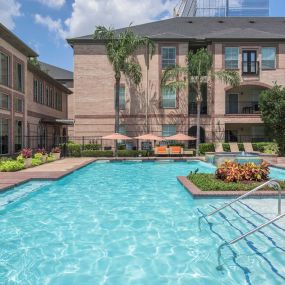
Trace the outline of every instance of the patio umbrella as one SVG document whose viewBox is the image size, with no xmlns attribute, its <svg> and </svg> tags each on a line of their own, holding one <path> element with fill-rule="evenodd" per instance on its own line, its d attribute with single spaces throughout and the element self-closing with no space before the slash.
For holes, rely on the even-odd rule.
<svg viewBox="0 0 285 285">
<path fill-rule="evenodd" d="M 113 133 L 113 134 L 102 137 L 103 140 L 111 140 L 116 141 L 115 148 L 115 155 L 117 158 L 117 141 L 122 140 L 132 140 L 132 138 L 118 133 Z"/>
<path fill-rule="evenodd" d="M 160 137 L 152 134 L 147 134 L 143 135 L 135 137 L 135 139 L 140 140 L 155 141 L 159 141 L 164 140 Z"/>
<path fill-rule="evenodd" d="M 165 136 L 164 140 L 171 141 L 189 141 L 196 140 L 196 138 L 191 136 L 185 135 L 181 133 L 179 133 L 177 134 L 172 136 L 166 137 Z"/>
<path fill-rule="evenodd" d="M 116 141 L 121 140 L 132 140 L 133 138 L 117 133 L 113 133 L 113 134 L 102 137 L 102 139 L 107 140 L 112 140 Z"/>
</svg>

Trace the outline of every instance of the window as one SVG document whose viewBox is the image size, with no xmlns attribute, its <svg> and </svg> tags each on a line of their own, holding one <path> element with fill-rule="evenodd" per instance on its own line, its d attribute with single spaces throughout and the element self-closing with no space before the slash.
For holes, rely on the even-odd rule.
<svg viewBox="0 0 285 285">
<path fill-rule="evenodd" d="M 9 67 L 10 63 L 10 57 L 7 55 L 1 52 L 0 53 L 0 84 L 7 86 L 9 86 L 10 80 L 10 71 Z"/>
<path fill-rule="evenodd" d="M 9 123 L 8 119 L 0 118 L 0 155 L 8 154 L 9 152 Z"/>
<path fill-rule="evenodd" d="M 119 134 L 126 135 L 127 134 L 125 125 L 119 125 Z"/>
<path fill-rule="evenodd" d="M 16 65 L 16 72 L 15 76 L 16 80 L 16 90 L 19 91 L 23 92 L 24 88 L 23 90 L 23 66 L 22 64 L 17 62 Z"/>
<path fill-rule="evenodd" d="M 15 112 L 22 113 L 24 112 L 24 101 L 22 99 L 16 98 L 15 101 Z"/>
<path fill-rule="evenodd" d="M 257 58 L 256 51 L 245 50 L 247 51 L 243 51 L 243 74 L 257 74 L 258 72 L 257 62 Z"/>
<path fill-rule="evenodd" d="M 9 110 L 10 110 L 10 99 L 9 95 L 8 95 L 1 93 L 0 94 L 0 109 Z"/>
<path fill-rule="evenodd" d="M 55 95 L 56 105 L 56 109 L 60 111 L 62 111 L 62 94 L 57 91 L 56 91 Z"/>
<path fill-rule="evenodd" d="M 272 47 L 266 47 L 262 48 L 262 69 L 265 70 L 275 69 L 276 67 L 276 48 Z"/>
<path fill-rule="evenodd" d="M 176 134 L 176 125 L 162 125 L 162 136 L 165 137 L 171 136 Z"/>
<path fill-rule="evenodd" d="M 34 102 L 39 102 L 39 91 L 38 80 L 35 79 L 34 81 L 33 88 L 33 96 Z"/>
<path fill-rule="evenodd" d="M 162 65 L 162 69 L 165 69 L 169 67 L 177 65 L 176 64 L 176 47 L 162 47 L 161 49 Z"/>
<path fill-rule="evenodd" d="M 197 94 L 195 86 L 193 83 L 190 83 L 189 87 L 188 112 L 190 115 L 197 114 Z M 201 110 L 201 114 L 203 115 L 207 115 L 208 96 L 207 95 L 208 91 L 208 87 L 206 83 L 202 83 L 201 88 L 202 95 Z"/>
<path fill-rule="evenodd" d="M 23 122 L 21 121 L 16 121 L 15 124 L 15 152 L 17 152 L 21 150 L 23 146 Z"/>
<path fill-rule="evenodd" d="M 50 100 L 48 106 L 52 108 L 54 108 L 54 95 L 53 88 L 50 88 Z"/>
<path fill-rule="evenodd" d="M 45 103 L 48 107 L 50 99 L 49 88 L 50 87 L 46 86 L 46 98 Z"/>
<path fill-rule="evenodd" d="M 167 88 L 163 88 L 162 91 L 162 108 L 176 108 L 176 90 L 174 90 Z"/>
<path fill-rule="evenodd" d="M 44 88 L 42 80 L 41 82 L 40 80 L 38 84 L 39 88 L 38 95 L 39 101 L 37 101 L 41 104 L 44 104 Z"/>
<path fill-rule="evenodd" d="M 126 101 L 125 98 L 125 87 L 123 86 L 120 87 L 119 98 L 119 108 L 120 110 L 124 110 L 125 108 Z"/>
<path fill-rule="evenodd" d="M 238 62 L 239 52 L 239 48 L 235 47 L 226 47 L 225 50 L 225 69 L 230 69 L 230 70 L 234 69 L 238 69 Z"/>
</svg>

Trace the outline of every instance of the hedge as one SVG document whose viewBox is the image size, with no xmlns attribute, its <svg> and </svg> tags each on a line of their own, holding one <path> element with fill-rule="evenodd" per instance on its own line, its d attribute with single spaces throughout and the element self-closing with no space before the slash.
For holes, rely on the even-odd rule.
<svg viewBox="0 0 285 285">
<path fill-rule="evenodd" d="M 237 182 L 233 182 L 227 183 L 223 181 L 216 178 L 215 179 L 215 175 L 211 174 L 205 174 L 199 173 L 195 174 L 190 174 L 187 178 L 201 190 L 204 191 L 249 191 L 265 182 L 255 182 L 249 183 Z M 285 189 L 285 182 L 280 182 L 282 188 Z M 264 190 L 273 190 L 269 188 L 267 189 Z"/>
<path fill-rule="evenodd" d="M 69 156 L 74 157 L 80 157 L 81 155 L 81 145 L 79 144 L 72 143 L 68 143 L 67 146 L 67 148 Z"/>
<path fill-rule="evenodd" d="M 259 143 L 252 143 L 253 149 L 254 151 L 263 152 L 264 152 L 266 147 L 270 145 L 276 145 L 276 143 L 268 142 L 261 142 Z"/>
<path fill-rule="evenodd" d="M 82 145 L 82 149 L 85 150 L 100 150 L 102 146 L 99 144 L 84 144 L 86 145 Z"/>
<path fill-rule="evenodd" d="M 149 152 L 144 150 L 139 151 L 135 150 L 118 150 L 117 152 L 117 156 L 120 157 L 140 157 L 138 156 L 147 157 L 149 154 Z"/>
<path fill-rule="evenodd" d="M 82 157 L 113 157 L 113 151 L 108 150 L 108 151 L 92 150 L 83 150 L 81 153 Z"/>
<path fill-rule="evenodd" d="M 207 152 L 215 152 L 215 148 L 213 143 L 203 143 L 199 145 L 199 150 L 200 154 L 204 155 Z"/>
</svg>

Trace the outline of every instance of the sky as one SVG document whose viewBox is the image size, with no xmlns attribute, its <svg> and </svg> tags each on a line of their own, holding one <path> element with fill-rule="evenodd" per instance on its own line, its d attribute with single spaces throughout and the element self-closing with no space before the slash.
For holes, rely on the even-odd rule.
<svg viewBox="0 0 285 285">
<path fill-rule="evenodd" d="M 131 23 L 134 25 L 166 18 L 172 16 L 173 10 L 179 0 L 0 0 L 0 22 L 12 31 L 39 54 L 39 60 L 73 71 L 73 49 L 66 43 L 66 38 L 81 36 L 92 34 L 98 25 L 103 25 L 115 28 L 127 26 Z M 270 0 L 270 16 L 285 16 L 285 0 Z"/>
</svg>

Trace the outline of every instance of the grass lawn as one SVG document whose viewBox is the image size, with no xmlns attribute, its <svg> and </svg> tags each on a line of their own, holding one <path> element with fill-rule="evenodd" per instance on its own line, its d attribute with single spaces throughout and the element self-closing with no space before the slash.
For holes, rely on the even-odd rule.
<svg viewBox="0 0 285 285">
<path fill-rule="evenodd" d="M 187 178 L 201 190 L 204 191 L 247 191 L 251 190 L 260 185 L 264 183 L 265 182 L 240 182 L 234 183 L 236 182 L 227 183 L 215 178 L 215 175 L 211 174 L 201 174 L 199 173 L 195 174 L 190 174 Z M 279 182 L 281 186 L 285 191 L 285 182 Z M 272 190 L 274 189 L 267 187 L 269 188 L 264 188 L 264 190 Z"/>
</svg>

